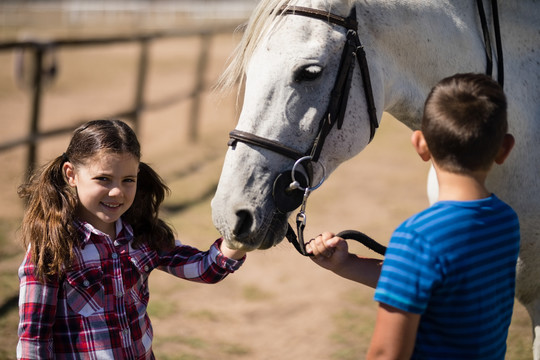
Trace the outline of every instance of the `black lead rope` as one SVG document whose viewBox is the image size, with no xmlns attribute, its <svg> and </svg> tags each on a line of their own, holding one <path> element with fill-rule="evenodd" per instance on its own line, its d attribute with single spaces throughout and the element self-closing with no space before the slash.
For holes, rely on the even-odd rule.
<svg viewBox="0 0 540 360">
<path fill-rule="evenodd" d="M 304 237 L 304 231 L 306 224 L 307 216 L 305 213 L 305 209 L 307 202 L 307 200 L 312 190 L 317 188 L 322 184 L 322 180 L 316 188 L 306 188 L 304 194 L 301 208 L 296 217 L 297 232 L 295 232 L 289 223 L 288 226 L 286 237 L 293 245 L 300 254 L 304 256 L 314 256 L 306 251 L 306 243 Z M 360 231 L 352 230 L 344 230 L 336 235 L 346 240 L 354 240 L 359 242 L 371 250 L 383 256 L 386 254 L 386 247 Z"/>
<path fill-rule="evenodd" d="M 354 240 L 360 243 L 369 249 L 383 256 L 385 255 L 387 247 L 379 243 L 367 235 L 359 231 L 353 230 L 346 230 L 335 235 L 346 240 Z M 286 237 L 293 245 L 299 253 L 305 256 L 314 256 L 307 252 L 305 248 L 305 244 L 303 235 L 303 231 L 305 227 L 305 223 L 298 225 L 298 238 L 293 229 L 289 224 L 287 232 Z"/>
<path fill-rule="evenodd" d="M 366 247 L 375 252 L 383 256 L 385 255 L 387 247 L 379 243 L 370 237 L 363 233 L 359 231 L 353 230 L 346 230 L 337 234 L 337 236 L 346 239 L 354 240 L 359 242 Z"/>
</svg>

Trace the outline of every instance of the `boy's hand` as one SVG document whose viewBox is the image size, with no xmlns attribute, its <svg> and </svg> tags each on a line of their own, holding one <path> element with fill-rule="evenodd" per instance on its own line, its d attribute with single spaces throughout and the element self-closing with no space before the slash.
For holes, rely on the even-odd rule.
<svg viewBox="0 0 540 360">
<path fill-rule="evenodd" d="M 329 270 L 335 271 L 346 262 L 349 254 L 347 242 L 343 239 L 332 234 L 334 233 L 326 232 L 307 242 L 306 245 L 306 249 L 308 253 L 313 254 L 312 260 L 320 266 Z"/>
</svg>

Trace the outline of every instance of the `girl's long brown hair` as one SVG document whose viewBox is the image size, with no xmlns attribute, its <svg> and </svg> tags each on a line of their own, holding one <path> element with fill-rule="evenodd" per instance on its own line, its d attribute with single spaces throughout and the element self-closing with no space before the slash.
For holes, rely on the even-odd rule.
<svg viewBox="0 0 540 360">
<path fill-rule="evenodd" d="M 61 276 L 69 268 L 73 258 L 73 248 L 78 245 L 79 237 L 74 223 L 78 200 L 76 192 L 66 181 L 63 171 L 63 165 L 67 160 L 75 166 L 84 164 L 94 156 L 103 151 L 121 154 L 132 154 L 139 162 L 141 157 L 140 145 L 134 132 L 127 124 L 118 120 L 96 120 L 87 123 L 75 130 L 74 134 L 65 153 L 45 165 L 32 174 L 28 181 L 19 187 L 19 196 L 26 201 L 26 206 L 21 231 L 24 246 L 31 246 L 31 260 L 36 266 L 38 278 L 44 279 L 51 276 Z M 159 218 L 159 208 L 169 190 L 160 177 L 149 165 L 140 161 L 136 197 L 130 209 L 123 215 L 123 219 L 133 227 L 135 237 L 133 246 L 137 247 L 144 243 L 148 244 L 153 250 L 160 251 L 170 249 L 174 244 L 174 235 L 172 229 Z"/>
</svg>

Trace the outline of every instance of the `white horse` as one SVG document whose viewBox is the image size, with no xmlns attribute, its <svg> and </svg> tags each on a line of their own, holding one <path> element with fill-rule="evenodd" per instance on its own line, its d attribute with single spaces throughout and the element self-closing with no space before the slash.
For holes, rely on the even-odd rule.
<svg viewBox="0 0 540 360">
<path fill-rule="evenodd" d="M 292 209 L 278 211 L 272 194 L 274 181 L 279 174 L 290 170 L 295 162 L 295 154 L 309 153 L 326 110 L 337 75 L 347 31 L 346 26 L 328 18 L 322 19 L 288 14 L 278 10 L 284 5 L 309 7 L 346 18 L 354 7 L 357 17 L 358 35 L 364 47 L 370 74 L 376 117 L 379 121 L 384 110 L 412 129 L 419 129 L 423 104 L 430 88 L 442 78 L 457 73 L 486 71 L 486 47 L 476 4 L 470 0 L 341 0 L 262 0 L 253 14 L 234 58 L 224 77 L 225 86 L 245 78 L 245 98 L 235 135 L 254 135 L 255 141 L 240 139 L 227 152 L 218 188 L 212 203 L 214 224 L 230 245 L 251 250 L 272 247 L 283 239 L 287 229 L 287 219 Z M 502 37 L 505 76 L 504 89 L 508 97 L 510 132 L 516 137 L 516 145 L 504 166 L 495 167 L 487 185 L 519 213 L 522 235 L 521 250 L 517 271 L 517 297 L 526 308 L 532 318 L 534 341 L 534 358 L 540 360 L 540 60 L 540 2 L 533 0 L 501 0 L 499 6 L 500 30 Z M 321 178 L 322 163 L 328 175 L 341 163 L 356 155 L 369 143 L 371 130 L 364 83 L 356 63 L 341 130 L 335 126 L 329 132 L 317 163 L 313 164 L 315 183 Z M 493 24 L 492 8 L 486 5 L 487 24 Z M 275 151 L 282 144 L 288 151 Z M 494 78 L 498 60 L 494 59 Z M 492 49 L 496 46 L 491 31 Z"/>
</svg>

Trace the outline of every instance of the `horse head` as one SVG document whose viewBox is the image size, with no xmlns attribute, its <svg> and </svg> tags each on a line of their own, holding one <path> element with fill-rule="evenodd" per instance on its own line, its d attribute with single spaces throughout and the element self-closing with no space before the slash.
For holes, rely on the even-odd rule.
<svg viewBox="0 0 540 360">
<path fill-rule="evenodd" d="M 311 4 L 317 16 L 311 16 L 301 7 L 293 7 L 285 1 L 263 1 L 253 15 L 240 46 L 242 50 L 229 69 L 229 76 L 237 76 L 245 71 L 245 90 L 244 103 L 236 129 L 231 134 L 232 140 L 226 156 L 220 180 L 212 205 L 213 223 L 230 246 L 251 250 L 272 247 L 284 238 L 290 213 L 301 204 L 302 191 L 289 189 L 290 173 L 297 160 L 304 155 L 312 157 L 297 168 L 303 187 L 319 183 L 341 163 L 357 154 L 368 144 L 382 112 L 375 114 L 376 103 L 370 105 L 364 93 L 363 75 L 355 59 L 358 44 L 351 46 L 350 39 L 356 39 L 356 14 L 346 2 L 334 4 L 331 11 L 322 4 Z M 336 122 L 321 140 L 321 129 L 329 122 Z M 373 91 L 380 96 L 381 88 L 378 82 L 373 82 Z M 337 101 L 337 105 L 330 109 L 331 103 Z M 336 92 L 342 94 L 336 101 Z M 374 79 L 381 78 L 375 73 Z"/>
</svg>

